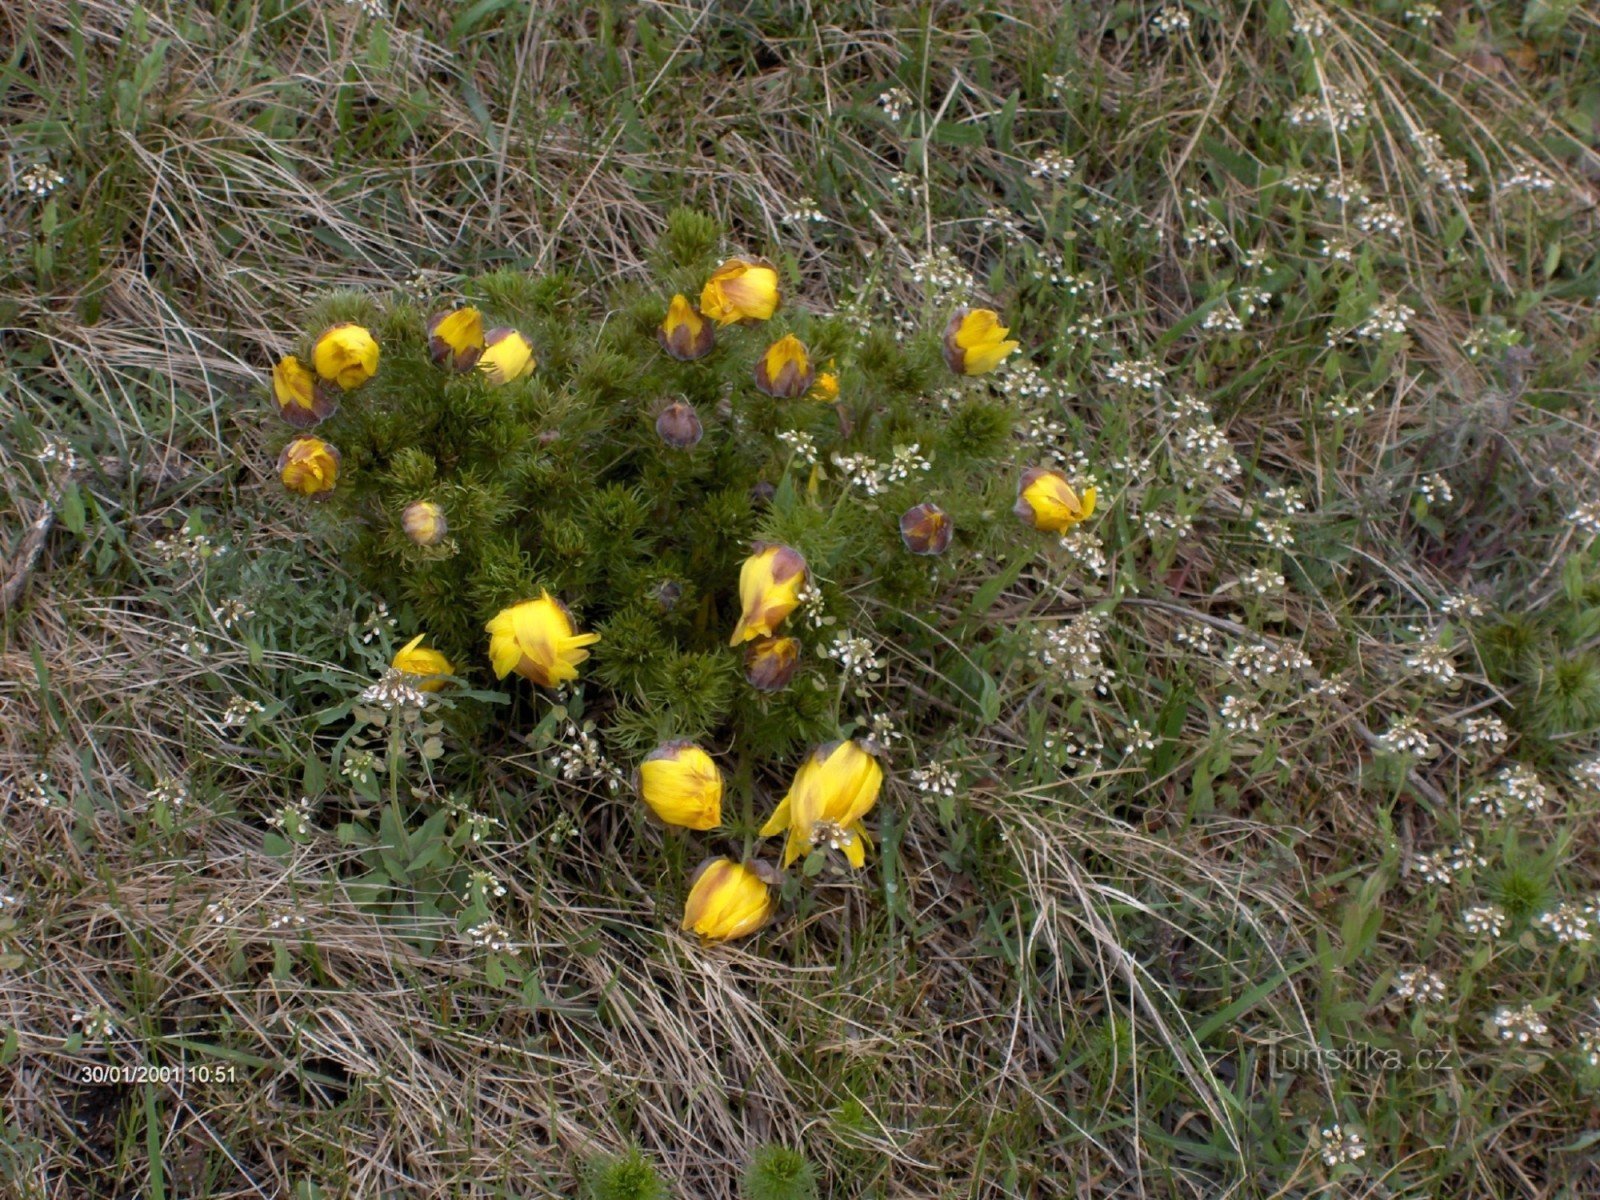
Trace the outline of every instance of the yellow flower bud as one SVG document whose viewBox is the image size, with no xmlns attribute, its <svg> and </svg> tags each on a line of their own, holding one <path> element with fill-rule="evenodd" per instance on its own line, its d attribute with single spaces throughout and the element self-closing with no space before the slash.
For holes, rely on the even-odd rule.
<svg viewBox="0 0 1600 1200">
<path fill-rule="evenodd" d="M 998 315 L 994 310 L 961 308 L 952 316 L 945 330 L 943 345 L 945 361 L 951 370 L 961 374 L 974 375 L 991 372 L 1020 345 L 1017 341 L 1005 339 L 1009 329 L 1000 325 Z"/>
<path fill-rule="evenodd" d="M 455 669 L 448 658 L 438 651 L 419 646 L 425 635 L 419 634 L 397 652 L 391 662 L 392 668 L 421 679 L 414 685 L 420 690 L 427 692 L 437 692 L 445 687 L 448 681 L 441 677 L 453 674 Z"/>
<path fill-rule="evenodd" d="M 654 428 L 664 444 L 677 449 L 688 449 L 698 444 L 703 437 L 703 426 L 694 408 L 689 404 L 679 401 L 666 406 L 657 418 Z"/>
<path fill-rule="evenodd" d="M 754 689 L 765 692 L 779 691 L 787 686 L 796 672 L 801 652 L 801 643 L 794 637 L 759 637 L 747 643 L 745 653 L 746 679 Z"/>
<path fill-rule="evenodd" d="M 743 937 L 756 931 L 770 919 L 775 906 L 768 883 L 755 868 L 725 858 L 716 858 L 703 865 L 696 874 L 686 901 L 682 929 L 693 932 L 708 940 L 727 940 Z"/>
<path fill-rule="evenodd" d="M 715 335 L 713 326 L 688 300 L 682 293 L 673 296 L 666 316 L 657 331 L 658 340 L 666 354 L 681 361 L 693 361 L 705 356 L 715 347 Z"/>
<path fill-rule="evenodd" d="M 809 394 L 809 398 L 823 402 L 830 403 L 837 400 L 840 391 L 837 375 L 831 371 L 818 373 L 815 378 L 815 382 Z"/>
<path fill-rule="evenodd" d="M 283 449 L 278 460 L 277 467 L 282 483 L 291 491 L 308 496 L 313 496 L 332 491 L 337 482 L 341 461 L 340 452 L 329 443 L 309 434 L 293 438 Z"/>
<path fill-rule="evenodd" d="M 272 380 L 274 395 L 283 418 L 296 428 L 305 428 L 316 424 L 330 416 L 337 409 L 337 399 L 331 389 L 318 380 L 314 372 L 295 356 L 285 356 L 273 367 Z"/>
<path fill-rule="evenodd" d="M 770 636 L 799 604 L 799 594 L 806 581 L 807 569 L 805 561 L 798 551 L 786 546 L 758 544 L 742 566 L 740 576 L 741 616 L 729 644 L 736 646 L 760 636 Z"/>
<path fill-rule="evenodd" d="M 499 384 L 514 381 L 532 372 L 537 365 L 531 344 L 518 330 L 500 326 L 485 334 L 485 347 L 478 361 L 478 367 L 488 376 L 490 383 Z"/>
<path fill-rule="evenodd" d="M 821 847 L 842 850 L 852 867 L 862 867 L 869 839 L 861 820 L 876 803 L 884 775 L 876 759 L 856 741 L 844 741 L 816 747 L 797 771 L 787 794 L 759 833 L 763 838 L 787 831 L 783 863 L 786 868 L 800 855 Z"/>
<path fill-rule="evenodd" d="M 777 272 L 771 265 L 735 257 L 718 267 L 708 280 L 702 291 L 699 308 L 704 315 L 722 325 L 743 320 L 767 320 L 776 311 L 780 301 Z"/>
<path fill-rule="evenodd" d="M 940 555 L 948 549 L 953 535 L 953 525 L 947 513 L 938 506 L 926 501 L 906 511 L 900 519 L 899 525 L 903 543 L 915 555 Z"/>
<path fill-rule="evenodd" d="M 755 364 L 754 377 L 756 387 L 765 394 L 779 399 L 792 399 L 804 395 L 814 381 L 814 372 L 805 345 L 791 333 L 772 344 Z"/>
<path fill-rule="evenodd" d="M 355 324 L 344 323 L 331 326 L 317 338 L 313 351 L 313 365 L 319 377 L 348 391 L 363 384 L 376 373 L 379 359 L 379 347 L 368 330 Z"/>
<path fill-rule="evenodd" d="M 481 313 L 474 307 L 467 306 L 433 316 L 428 325 L 430 355 L 435 363 L 458 372 L 469 370 L 476 364 L 485 347 L 485 335 Z"/>
<path fill-rule="evenodd" d="M 422 547 L 431 547 L 439 544 L 448 533 L 448 523 L 442 508 L 437 504 L 426 501 L 417 501 L 408 505 L 402 512 L 401 523 L 406 536 L 415 544 Z"/>
<path fill-rule="evenodd" d="M 568 609 L 544 590 L 538 599 L 525 601 L 502 610 L 485 626 L 490 638 L 490 657 L 495 676 L 500 680 L 513 671 L 539 686 L 554 688 L 577 678 L 579 665 L 590 655 L 586 647 L 600 641 L 597 633 L 578 634 Z"/>
<path fill-rule="evenodd" d="M 1060 472 L 1052 469 L 1034 467 L 1025 471 L 1021 477 L 1014 512 L 1022 520 L 1036 529 L 1046 532 L 1063 532 L 1089 518 L 1095 510 L 1097 496 L 1095 487 L 1086 488 L 1080 497 Z"/>
<path fill-rule="evenodd" d="M 646 758 L 639 768 L 637 786 L 641 799 L 665 824 L 702 831 L 716 828 L 721 823 L 722 774 L 705 750 L 687 741 L 673 741 L 661 745 Z"/>
</svg>

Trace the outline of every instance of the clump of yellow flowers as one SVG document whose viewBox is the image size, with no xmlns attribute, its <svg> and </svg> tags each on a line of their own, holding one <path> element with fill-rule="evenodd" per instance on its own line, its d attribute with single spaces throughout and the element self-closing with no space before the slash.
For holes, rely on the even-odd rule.
<svg viewBox="0 0 1600 1200">
<path fill-rule="evenodd" d="M 994 514 L 1010 503 L 1026 530 L 1061 535 L 1094 516 L 1098 495 L 1050 466 L 994 472 L 1011 432 L 987 379 L 1021 348 L 996 308 L 931 313 L 916 348 L 858 352 L 845 324 L 792 305 L 772 261 L 722 253 L 700 223 L 675 213 L 668 228 L 687 250 L 649 292 L 610 307 L 598 332 L 585 328 L 565 292 L 508 271 L 483 279 L 461 301 L 380 309 L 359 297 L 331 298 L 270 372 L 270 394 L 287 431 L 275 467 L 284 490 L 309 499 L 350 549 L 346 562 L 391 598 L 409 633 L 389 664 L 426 694 L 487 675 L 519 693 L 518 705 L 627 720 L 639 816 L 666 839 L 743 838 L 739 853 L 712 856 L 689 882 L 681 928 L 709 942 L 745 937 L 772 921 L 782 876 L 802 860 L 809 876 L 833 857 L 861 869 L 875 846 L 868 822 L 885 786 L 885 751 L 841 710 L 846 688 L 827 688 L 835 651 L 806 649 L 838 617 L 849 589 L 882 573 L 931 600 Z M 773 762 L 796 764 L 781 800 L 762 801 L 760 780 Z M 951 380 L 960 376 L 959 399 L 939 410 L 925 399 Z M 474 701 L 462 686 L 443 707 Z M 783 838 L 763 859 L 760 839 Z"/>
</svg>

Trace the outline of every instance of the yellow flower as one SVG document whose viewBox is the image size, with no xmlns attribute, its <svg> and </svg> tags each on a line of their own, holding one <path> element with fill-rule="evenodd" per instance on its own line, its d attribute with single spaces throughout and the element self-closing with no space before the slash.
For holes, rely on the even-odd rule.
<svg viewBox="0 0 1600 1200">
<path fill-rule="evenodd" d="M 476 364 L 485 347 L 485 335 L 481 313 L 475 307 L 468 306 L 435 315 L 430 321 L 428 328 L 430 354 L 434 362 L 458 372 L 468 370 Z"/>
<path fill-rule="evenodd" d="M 708 940 L 725 940 L 743 937 L 756 931 L 770 919 L 774 906 L 769 886 L 760 873 L 749 865 L 736 863 L 726 857 L 708 860 L 697 872 L 686 901 L 681 929 L 693 932 Z"/>
<path fill-rule="evenodd" d="M 746 319 L 766 320 L 777 310 L 780 301 L 777 272 L 769 264 L 735 257 L 718 267 L 706 283 L 702 291 L 699 308 L 704 315 L 722 325 Z"/>
<path fill-rule="evenodd" d="M 444 688 L 448 681 L 442 677 L 454 674 L 454 667 L 445 655 L 436 650 L 420 647 L 425 634 L 419 634 L 397 652 L 391 663 L 392 667 L 408 675 L 421 677 L 421 682 L 414 684 L 422 691 L 435 692 Z"/>
<path fill-rule="evenodd" d="M 942 554 L 949 548 L 953 534 L 953 524 L 945 510 L 930 502 L 923 502 L 906 511 L 900 518 L 899 525 L 903 543 L 913 554 L 930 556 Z"/>
<path fill-rule="evenodd" d="M 693 361 L 705 356 L 715 347 L 715 335 L 713 326 L 688 300 L 682 293 L 673 296 L 666 316 L 657 331 L 658 340 L 665 352 L 672 357 L 681 361 Z"/>
<path fill-rule="evenodd" d="M 379 347 L 368 330 L 355 324 L 343 323 L 328 328 L 317 338 L 313 351 L 313 366 L 320 377 L 348 391 L 361 385 L 375 374 L 379 359 Z"/>
<path fill-rule="evenodd" d="M 787 334 L 769 347 L 754 366 L 754 379 L 757 388 L 767 395 L 782 399 L 792 399 L 804 395 L 811 386 L 815 376 L 806 348 L 802 342 L 792 334 Z"/>
<path fill-rule="evenodd" d="M 539 686 L 555 688 L 578 677 L 577 667 L 590 655 L 586 647 L 600 641 L 600 634 L 578 634 L 567 608 L 545 590 L 538 599 L 525 601 L 502 610 L 485 627 L 491 636 L 490 655 L 495 676 L 500 680 L 513 671 Z"/>
<path fill-rule="evenodd" d="M 837 375 L 830 371 L 818 373 L 815 378 L 815 382 L 809 394 L 809 398 L 823 402 L 832 402 L 838 399 L 839 393 L 839 387 Z"/>
<path fill-rule="evenodd" d="M 341 460 L 340 452 L 329 443 L 309 434 L 293 438 L 283 449 L 278 460 L 277 467 L 282 483 L 290 490 L 306 496 L 312 496 L 332 491 L 337 482 Z"/>
<path fill-rule="evenodd" d="M 314 425 L 332 415 L 337 406 L 337 399 L 327 387 L 321 385 L 314 372 L 294 356 L 285 356 L 273 367 L 272 380 L 274 395 L 284 419 L 299 429 Z"/>
<path fill-rule="evenodd" d="M 799 604 L 799 594 L 806 581 L 807 569 L 805 561 L 798 551 L 786 546 L 757 544 L 754 553 L 746 559 L 741 569 L 739 585 L 742 609 L 740 618 L 729 644 L 736 646 L 760 636 L 770 636 Z"/>
<path fill-rule="evenodd" d="M 537 365 L 531 345 L 519 331 L 504 326 L 490 331 L 485 335 L 485 347 L 476 365 L 488 376 L 490 383 L 500 384 L 516 380 L 532 372 Z"/>
<path fill-rule="evenodd" d="M 646 758 L 639 768 L 638 789 L 641 799 L 665 824 L 703 831 L 720 825 L 723 779 L 717 766 L 704 750 L 687 741 L 673 741 L 661 745 Z"/>
<path fill-rule="evenodd" d="M 802 854 L 820 846 L 843 850 L 853 868 L 863 866 L 868 838 L 861 820 L 875 805 L 884 775 L 876 759 L 853 740 L 818 746 L 798 769 L 787 794 L 759 833 L 764 837 L 787 831 L 783 862 L 785 868 Z"/>
<path fill-rule="evenodd" d="M 402 528 L 409 539 L 418 546 L 429 547 L 439 544 L 448 533 L 448 522 L 440 505 L 426 501 L 417 501 L 410 504 L 403 510 L 401 518 Z"/>
<path fill-rule="evenodd" d="M 950 369 L 960 374 L 975 375 L 992 371 L 1020 345 L 1017 341 L 1005 339 L 1009 329 L 1000 325 L 997 312 L 989 309 L 963 309 L 958 310 L 951 318 L 944 333 L 944 358 Z"/>
<path fill-rule="evenodd" d="M 1023 521 L 1043 532 L 1063 532 L 1092 516 L 1096 505 L 1096 488 L 1086 488 L 1080 497 L 1059 471 L 1035 466 L 1025 471 L 1020 479 L 1018 497 L 1013 511 Z"/>
<path fill-rule="evenodd" d="M 765 692 L 779 691 L 788 685 L 797 669 L 802 646 L 795 637 L 756 637 L 746 644 L 745 667 L 747 680 L 754 689 Z"/>
</svg>

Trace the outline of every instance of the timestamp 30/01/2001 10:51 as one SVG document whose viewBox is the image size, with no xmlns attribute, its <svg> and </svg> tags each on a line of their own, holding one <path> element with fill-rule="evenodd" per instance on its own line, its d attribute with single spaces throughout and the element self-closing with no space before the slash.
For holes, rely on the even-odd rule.
<svg viewBox="0 0 1600 1200">
<path fill-rule="evenodd" d="M 85 1064 L 79 1068 L 79 1082 L 91 1084 L 140 1083 L 231 1083 L 237 1080 L 238 1072 L 235 1064 L 200 1065 L 104 1064 Z"/>
</svg>

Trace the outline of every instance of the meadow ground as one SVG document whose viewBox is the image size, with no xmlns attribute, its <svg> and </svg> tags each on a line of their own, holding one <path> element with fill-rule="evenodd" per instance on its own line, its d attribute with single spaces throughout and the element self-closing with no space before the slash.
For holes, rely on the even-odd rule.
<svg viewBox="0 0 1600 1200">
<path fill-rule="evenodd" d="M 1600 19 L 1578 0 L 1000 4 L 243 0 L 28 0 L 0 11 L 0 423 L 0 1174 L 15 1197 L 504 1196 L 623 1194 L 592 1165 L 635 1145 L 679 1196 L 806 1194 L 742 1176 L 759 1146 L 799 1150 L 828 1197 L 1600 1197 L 1600 1010 L 1595 990 L 1600 793 L 1600 373 Z M 977 299 L 1003 310 L 1023 350 L 991 380 L 1022 462 L 1058 462 L 1099 480 L 1101 511 L 1072 535 L 945 590 L 927 619 L 961 640 L 965 675 L 934 696 L 964 732 L 936 743 L 892 685 L 922 677 L 916 654 L 881 645 L 884 713 L 904 718 L 864 872 L 820 871 L 802 909 L 747 942 L 704 948 L 676 931 L 683 890 L 625 796 L 557 771 L 561 731 L 489 730 L 445 748 L 478 809 L 413 813 L 427 849 L 391 866 L 436 923 L 400 926 L 361 889 L 349 713 L 407 614 L 384 612 L 277 486 L 267 371 L 328 289 L 439 294 L 488 269 L 567 274 L 581 297 L 651 277 L 647 250 L 680 204 L 714 215 L 733 250 L 773 257 L 798 308 L 889 324 Z M 504 955 L 458 929 L 460 874 L 514 946 Z M 138 1064 L 186 1071 L 137 1079 L 93 1073 Z"/>
</svg>

